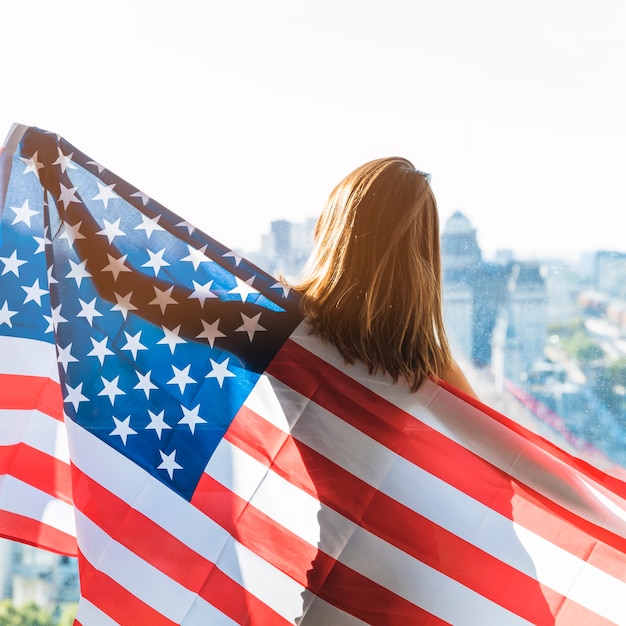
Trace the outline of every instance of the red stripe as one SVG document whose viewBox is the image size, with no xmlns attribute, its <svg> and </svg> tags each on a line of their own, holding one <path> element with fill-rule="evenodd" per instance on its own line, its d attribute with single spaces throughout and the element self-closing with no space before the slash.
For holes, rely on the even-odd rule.
<svg viewBox="0 0 626 626">
<path fill-rule="evenodd" d="M 279 475 L 347 518 L 419 560 L 534 624 L 553 623 L 553 613 L 548 607 L 555 609 L 566 601 L 562 595 L 540 584 L 533 578 L 507 565 L 380 492 L 300 442 L 294 440 L 244 406 L 231 425 L 225 436 L 233 444 L 249 453 Z M 577 623 L 587 623 L 588 610 L 577 605 L 580 619 Z"/>
<path fill-rule="evenodd" d="M 23 443 L 6 446 L 0 446 L 0 475 L 5 474 L 10 475 L 64 502 L 72 504 L 71 470 L 68 464 L 60 460 Z"/>
<path fill-rule="evenodd" d="M 31 410 L 35 409 L 63 422 L 63 400 L 60 386 L 57 382 L 45 377 L 26 376 L 6 374 L 0 374 L 0 408 L 5 409 Z"/>
<path fill-rule="evenodd" d="M 126 547 L 138 556 L 186 588 L 198 594 L 208 602 L 239 623 L 247 623 L 251 626 L 267 626 L 287 623 L 278 614 L 225 574 L 218 568 L 154 522 L 74 467 L 76 507 L 113 539 Z M 81 586 L 88 584 L 81 576 Z M 151 621 L 137 622 L 151 625 Z"/>
<path fill-rule="evenodd" d="M 165 617 L 125 589 L 109 576 L 99 571 L 79 552 L 78 557 L 79 571 L 81 586 L 81 596 L 97 607 L 120 625 L 176 626 L 175 622 Z"/>
<path fill-rule="evenodd" d="M 369 624 L 389 626 L 412 624 L 443 624 L 447 623 L 323 553 L 283 527 L 254 507 L 205 474 L 201 478 L 192 503 L 223 527 L 239 541 L 254 552 L 283 571 L 292 578 L 329 603 L 353 615 Z"/>
<path fill-rule="evenodd" d="M 539 535 L 622 580 L 626 580 L 624 568 L 624 554 L 626 550 L 626 539 L 595 525 L 526 486 L 520 484 L 504 472 L 403 411 L 301 347 L 289 339 L 269 366 L 268 373 L 394 451 L 398 454 L 487 506 L 523 525 Z M 347 397 L 358 398 L 359 412 L 350 411 L 343 401 Z M 419 431 L 415 437 L 405 436 L 417 427 Z M 598 548 L 597 541 L 607 545 Z"/>
<path fill-rule="evenodd" d="M 4 537 L 71 557 L 77 556 L 77 549 L 75 537 L 37 520 L 4 510 L 0 510 L 0 534 Z"/>
</svg>

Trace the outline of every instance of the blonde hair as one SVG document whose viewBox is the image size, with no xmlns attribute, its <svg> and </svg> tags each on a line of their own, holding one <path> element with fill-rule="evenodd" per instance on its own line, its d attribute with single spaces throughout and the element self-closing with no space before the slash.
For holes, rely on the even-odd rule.
<svg viewBox="0 0 626 626">
<path fill-rule="evenodd" d="M 348 364 L 359 360 L 366 364 L 370 373 L 387 372 L 395 383 L 403 377 L 414 392 L 428 376 L 439 379 L 452 360 L 443 325 L 438 213 L 435 199 L 425 174 L 416 170 L 407 159 L 392 157 L 368 162 L 349 174 L 332 192 L 316 225 L 314 247 L 302 282 L 295 288 L 302 294 L 301 307 L 315 333 L 335 345 Z"/>
</svg>

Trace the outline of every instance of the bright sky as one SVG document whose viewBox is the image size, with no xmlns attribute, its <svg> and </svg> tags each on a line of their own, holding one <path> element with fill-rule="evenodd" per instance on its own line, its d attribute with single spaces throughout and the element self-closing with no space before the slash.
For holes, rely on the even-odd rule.
<svg viewBox="0 0 626 626">
<path fill-rule="evenodd" d="M 443 222 L 457 209 L 465 213 L 478 231 L 479 243 L 487 255 L 498 248 L 513 248 L 521 254 L 615 249 L 626 251 L 626 8 L 624 0 L 527 0 L 513 3 L 500 0 L 262 0 L 110 0 L 99 4 L 77 0 L 16 0 L 0 3 L 0 136 L 16 121 L 58 132 L 75 146 L 227 245 L 243 251 L 257 248 L 272 219 L 298 220 L 317 215 L 331 188 L 347 173 L 370 158 L 404 155 L 431 175 Z"/>
</svg>

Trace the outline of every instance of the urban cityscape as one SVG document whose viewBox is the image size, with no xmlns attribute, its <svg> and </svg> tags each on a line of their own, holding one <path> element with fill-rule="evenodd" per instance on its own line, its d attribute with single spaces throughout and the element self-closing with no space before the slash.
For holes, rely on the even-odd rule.
<svg viewBox="0 0 626 626">
<path fill-rule="evenodd" d="M 441 237 L 444 314 L 448 336 L 454 352 L 483 403 L 600 467 L 626 476 L 626 281 L 626 251 L 599 250 L 575 261 L 554 259 L 517 259 L 512 251 L 499 251 L 493 260 L 485 260 L 479 246 L 476 229 L 463 213 L 456 211 L 443 223 Z M 59 623 L 59 616 L 79 599 L 77 561 L 6 540 L 0 540 L 0 598 L 11 600 L 15 606 L 33 603 L 46 609 Z M 268 272 L 297 280 L 311 251 L 315 218 L 296 223 L 285 220 L 273 221 L 258 250 L 243 255 Z"/>
</svg>

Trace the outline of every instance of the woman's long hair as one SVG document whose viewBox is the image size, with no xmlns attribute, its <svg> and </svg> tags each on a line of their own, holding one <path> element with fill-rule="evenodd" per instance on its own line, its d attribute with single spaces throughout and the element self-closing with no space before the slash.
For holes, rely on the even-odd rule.
<svg viewBox="0 0 626 626">
<path fill-rule="evenodd" d="M 395 382 L 402 377 L 414 392 L 428 376 L 438 380 L 452 359 L 443 324 L 438 212 L 435 199 L 426 176 L 405 159 L 394 157 L 368 162 L 351 173 L 333 190 L 316 225 L 314 248 L 302 281 L 296 288 L 302 295 L 302 311 L 307 315 L 314 333 L 336 346 L 347 362 L 363 361 L 370 373 L 387 372 Z"/>
</svg>

